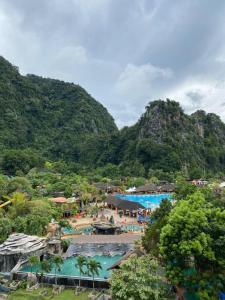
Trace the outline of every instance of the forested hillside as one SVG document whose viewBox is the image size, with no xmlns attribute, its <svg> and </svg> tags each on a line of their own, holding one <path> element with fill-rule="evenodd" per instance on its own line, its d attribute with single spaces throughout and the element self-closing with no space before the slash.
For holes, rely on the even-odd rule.
<svg viewBox="0 0 225 300">
<path fill-rule="evenodd" d="M 52 159 L 79 160 L 81 150 L 80 148 L 89 134 L 94 135 L 106 134 L 116 132 L 117 128 L 112 117 L 102 105 L 94 99 L 80 86 L 70 83 L 66 83 L 62 81 L 44 78 L 32 75 L 22 76 L 19 73 L 17 67 L 13 66 L 1 56 L 0 59 L 0 149 L 25 149 L 30 148 L 34 149 L 40 154 Z"/>
<path fill-rule="evenodd" d="M 164 173 L 168 174 L 180 170 L 189 177 L 201 177 L 209 173 L 213 174 L 225 171 L 225 125 L 216 114 L 207 114 L 203 111 L 198 111 L 191 115 L 185 114 L 178 103 L 167 99 L 150 102 L 145 112 L 134 126 L 126 127 L 119 131 L 116 126 L 112 117 L 104 107 L 94 99 L 80 86 L 62 81 L 44 78 L 33 75 L 21 76 L 17 68 L 1 57 L 0 58 L 0 164 L 4 173 L 14 174 L 18 171 L 25 173 L 35 166 L 42 166 L 46 160 L 55 161 L 64 161 L 68 164 L 74 166 L 74 172 L 84 168 L 89 169 L 104 168 L 104 175 L 108 172 L 116 175 L 155 176 Z"/>
<path fill-rule="evenodd" d="M 192 173 L 194 177 L 202 176 L 208 172 L 223 172 L 225 169 L 225 125 L 216 114 L 207 114 L 203 111 L 198 111 L 191 115 L 185 114 L 178 103 L 167 99 L 166 101 L 159 100 L 149 103 L 145 112 L 134 126 L 122 130 L 120 134 L 121 138 L 121 161 L 128 160 L 136 160 L 145 166 L 145 170 L 157 169 L 161 169 L 167 172 L 179 170 L 183 170 L 183 172 Z"/>
</svg>

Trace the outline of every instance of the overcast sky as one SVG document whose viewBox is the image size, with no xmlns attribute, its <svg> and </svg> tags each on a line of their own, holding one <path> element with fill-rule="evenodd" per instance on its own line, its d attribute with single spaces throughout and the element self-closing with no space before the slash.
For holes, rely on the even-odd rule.
<svg viewBox="0 0 225 300">
<path fill-rule="evenodd" d="M 18 66 L 22 74 L 30 73 L 59 79 L 80 84 L 109 110 L 119 127 L 132 124 L 137 120 L 148 102 L 159 98 L 164 99 L 168 97 L 180 102 L 186 112 L 190 113 L 198 109 L 218 113 L 225 121 L 225 0 L 219 0 L 71 0 L 0 0 L 0 54 L 14 64 Z"/>
</svg>

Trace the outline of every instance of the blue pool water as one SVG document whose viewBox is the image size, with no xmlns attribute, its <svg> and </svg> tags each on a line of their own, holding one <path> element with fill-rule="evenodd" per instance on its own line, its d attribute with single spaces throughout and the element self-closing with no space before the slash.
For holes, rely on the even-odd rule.
<svg viewBox="0 0 225 300">
<path fill-rule="evenodd" d="M 101 264 L 102 268 L 103 269 L 99 270 L 99 275 L 96 275 L 95 278 L 104 279 L 109 278 L 111 274 L 111 271 L 107 269 L 110 267 L 120 259 L 121 259 L 122 255 L 109 256 L 101 255 L 97 255 L 90 258 L 95 260 Z M 78 268 L 76 267 L 77 259 L 76 257 L 71 257 L 64 260 L 63 264 L 60 268 L 60 271 L 56 269 L 56 274 L 60 276 L 60 275 L 64 276 L 75 277 L 90 278 L 90 276 L 86 274 L 82 274 L 82 276 L 81 277 Z M 25 272 L 39 272 L 39 268 L 37 267 L 32 267 L 32 269 L 29 265 L 25 265 L 20 271 Z M 54 266 L 48 274 L 51 275 L 55 275 L 55 271 Z M 85 269 L 84 267 L 84 271 L 86 271 Z"/>
<path fill-rule="evenodd" d="M 126 232 L 133 231 L 139 231 L 139 232 L 144 230 L 144 227 L 140 225 L 134 224 L 126 224 L 128 225 L 123 225 L 121 229 Z"/>
<path fill-rule="evenodd" d="M 62 229 L 63 233 L 67 235 L 72 234 L 79 234 L 77 235 L 81 234 L 90 235 L 93 231 L 93 227 L 89 226 L 88 227 L 84 227 L 77 229 L 73 228 L 69 228 L 65 227 Z"/>
<path fill-rule="evenodd" d="M 172 198 L 171 194 L 167 193 L 162 193 L 164 194 L 150 194 L 142 195 L 120 194 L 116 194 L 115 196 L 120 199 L 123 199 L 139 203 L 145 207 L 145 208 L 149 208 L 154 209 L 157 207 L 159 207 L 161 200 L 166 198 L 170 200 L 172 200 Z"/>
</svg>

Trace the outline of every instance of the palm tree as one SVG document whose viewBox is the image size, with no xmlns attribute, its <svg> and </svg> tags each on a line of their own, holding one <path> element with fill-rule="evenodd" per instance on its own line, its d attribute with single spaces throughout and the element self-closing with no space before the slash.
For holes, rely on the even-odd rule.
<svg viewBox="0 0 225 300">
<path fill-rule="evenodd" d="M 71 229 L 72 227 L 68 221 L 69 220 L 65 220 L 63 219 L 58 222 L 59 229 L 58 230 L 60 239 L 62 234 L 62 230 L 65 226 L 65 228 Z"/>
<path fill-rule="evenodd" d="M 54 265 L 55 275 L 55 285 L 57 285 L 57 275 L 56 277 L 57 270 L 60 271 L 60 268 L 63 263 L 63 258 L 61 256 L 57 255 L 55 256 L 54 256 L 52 261 Z"/>
<path fill-rule="evenodd" d="M 76 262 L 75 267 L 79 269 L 80 276 L 81 277 L 82 274 L 83 276 L 84 272 L 83 267 L 87 265 L 87 259 L 83 256 L 78 256 L 77 259 L 77 264 Z M 80 277 L 79 279 L 79 288 L 81 285 L 81 279 Z"/>
<path fill-rule="evenodd" d="M 28 260 L 29 260 L 29 263 L 31 267 L 31 272 L 33 272 L 33 267 L 38 266 L 39 262 L 39 257 L 34 255 L 33 255 L 31 256 L 30 256 Z"/>
<path fill-rule="evenodd" d="M 103 268 L 102 267 L 100 263 L 93 259 L 90 259 L 87 264 L 88 272 L 92 277 L 93 285 L 93 291 L 94 289 L 94 279 L 95 275 L 99 275 L 99 270 Z"/>
<path fill-rule="evenodd" d="M 44 273 L 49 273 L 51 270 L 51 263 L 50 261 L 45 259 L 46 260 L 41 261 L 40 263 L 41 279 L 41 283 L 43 283 Z"/>
</svg>

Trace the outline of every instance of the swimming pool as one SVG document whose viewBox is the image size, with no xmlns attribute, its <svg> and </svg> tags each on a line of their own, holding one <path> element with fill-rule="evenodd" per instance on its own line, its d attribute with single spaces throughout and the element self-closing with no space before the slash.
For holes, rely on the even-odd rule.
<svg viewBox="0 0 225 300">
<path fill-rule="evenodd" d="M 134 224 L 128 224 L 126 225 L 122 225 L 121 229 L 123 229 L 121 230 L 127 232 L 132 231 L 136 231 L 134 232 L 138 231 L 139 232 L 144 230 L 144 227 L 140 225 Z"/>
<path fill-rule="evenodd" d="M 123 199 L 139 203 L 145 207 L 145 208 L 150 209 L 148 208 L 154 209 L 157 207 L 159 207 L 161 200 L 166 198 L 167 199 L 172 200 L 172 198 L 171 194 L 167 193 L 162 193 L 164 194 L 152 194 L 142 195 L 120 194 L 116 194 L 115 196 L 120 199 Z"/>
<path fill-rule="evenodd" d="M 103 269 L 99 270 L 99 275 L 94 277 L 97 279 L 106 279 L 110 277 L 111 273 L 111 271 L 107 269 L 110 267 L 119 260 L 121 259 L 122 255 L 109 256 L 101 255 L 97 255 L 90 258 L 95 260 L 101 264 L 102 268 Z M 80 275 L 78 268 L 76 268 L 77 258 L 75 257 L 70 257 L 65 260 L 64 259 L 63 265 L 60 267 L 61 271 L 57 270 L 56 273 L 58 275 L 72 277 L 80 277 Z M 26 265 L 20 269 L 21 272 L 35 272 L 33 273 L 39 272 L 39 268 L 37 267 L 32 267 L 32 268 L 28 265 Z M 48 275 L 55 275 L 55 271 L 54 266 L 49 273 L 46 274 Z M 88 275 L 86 274 L 81 276 L 83 278 L 92 278 Z M 83 268 L 85 273 L 86 270 L 87 272 L 87 269 Z"/>
<path fill-rule="evenodd" d="M 74 228 L 69 228 L 65 227 L 61 230 L 64 232 L 62 233 L 66 235 L 75 234 L 79 234 L 77 235 L 81 234 L 90 235 L 93 231 L 93 227 L 89 226 L 85 227 L 79 228 L 78 229 Z"/>
</svg>

